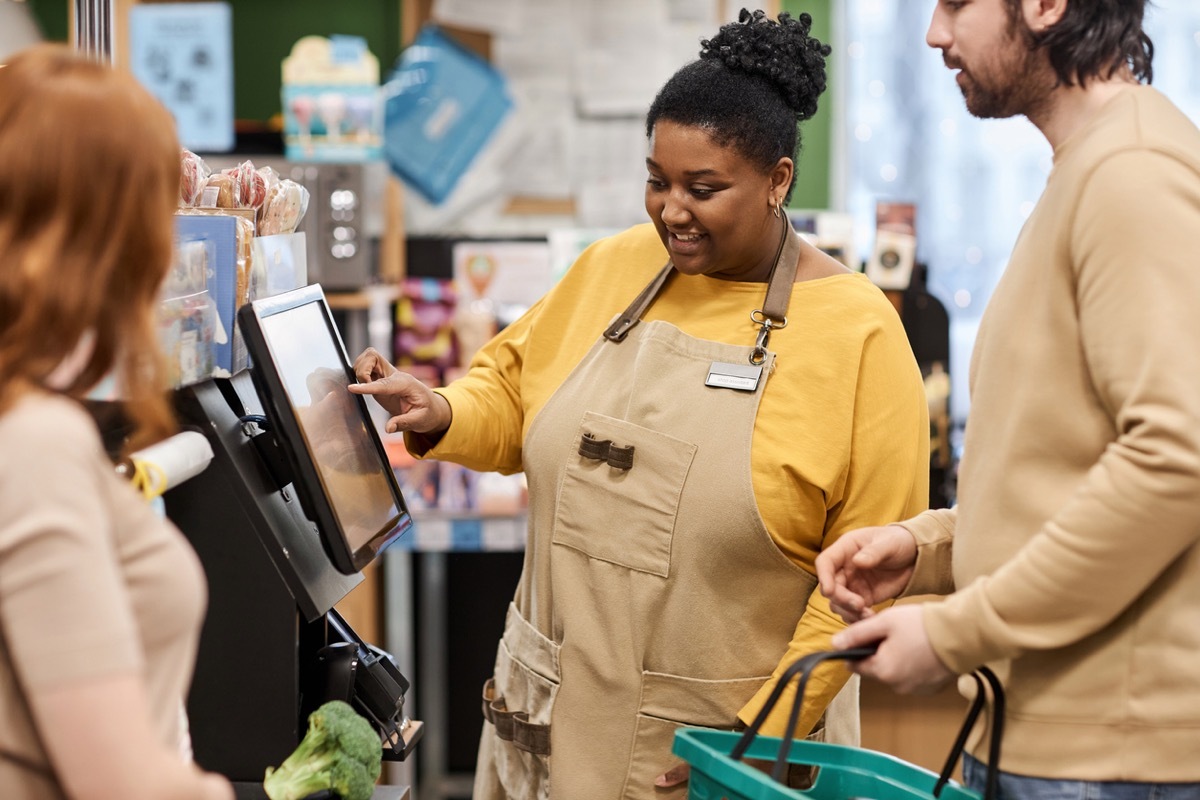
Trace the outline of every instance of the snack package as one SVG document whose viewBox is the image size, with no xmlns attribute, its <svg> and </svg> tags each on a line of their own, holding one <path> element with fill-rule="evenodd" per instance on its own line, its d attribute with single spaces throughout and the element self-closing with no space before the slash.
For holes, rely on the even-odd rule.
<svg viewBox="0 0 1200 800">
<path fill-rule="evenodd" d="M 222 171 L 233 178 L 233 206 L 238 208 L 253 207 L 255 169 L 253 163 L 249 160 L 245 160 L 235 167 Z"/>
<path fill-rule="evenodd" d="M 205 190 L 202 194 L 202 207 L 233 208 L 237 207 L 235 200 L 235 188 L 236 182 L 234 176 L 227 173 L 222 172 L 211 174 L 208 178 L 205 185 Z"/>
<path fill-rule="evenodd" d="M 157 317 L 159 340 L 166 359 L 169 381 L 176 387 L 193 383 L 212 375 L 214 364 L 213 342 L 217 321 L 216 307 L 206 289 L 212 245 L 207 239 L 177 242 L 174 261 L 163 283 Z"/>
<path fill-rule="evenodd" d="M 194 207 L 199 203 L 203 189 L 212 170 L 199 156 L 184 147 L 181 151 L 181 172 L 179 205 L 187 207 Z"/>
<path fill-rule="evenodd" d="M 282 179 L 268 193 L 265 203 L 259 233 L 264 236 L 295 232 L 307 208 L 309 197 L 308 189 L 289 179 Z"/>
<path fill-rule="evenodd" d="M 267 197 L 274 186 L 279 183 L 280 179 L 277 172 L 271 167 L 263 167 L 255 170 L 253 196 L 249 207 L 256 209 L 258 221 L 261 221 Z"/>
<path fill-rule="evenodd" d="M 253 269 L 253 241 L 255 234 L 255 226 L 253 220 L 238 216 L 236 228 L 236 276 L 234 309 L 239 308 L 251 300 L 251 273 Z M 235 326 L 232 347 L 232 371 L 236 372 L 248 365 L 248 354 L 241 331 Z"/>
<path fill-rule="evenodd" d="M 243 217 L 238 217 L 236 234 L 237 246 L 237 278 L 235 294 L 235 304 L 237 308 L 249 301 L 250 297 L 249 293 L 250 277 L 252 265 L 253 240 L 255 233 L 253 222 Z"/>
</svg>

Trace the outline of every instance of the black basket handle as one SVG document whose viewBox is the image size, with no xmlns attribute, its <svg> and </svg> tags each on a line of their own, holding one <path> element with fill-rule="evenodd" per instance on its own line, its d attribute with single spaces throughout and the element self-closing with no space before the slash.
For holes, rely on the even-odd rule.
<svg viewBox="0 0 1200 800">
<path fill-rule="evenodd" d="M 851 661 L 864 659 L 874 654 L 878 645 L 872 645 L 846 650 L 813 653 L 798 660 L 787 668 L 776 684 L 763 707 L 735 745 L 730 755 L 735 760 L 741 759 L 781 696 L 787 685 L 794 677 L 799 676 L 796 698 L 793 704 L 777 758 L 771 774 L 776 783 L 782 781 L 799 716 L 808 679 L 817 665 L 826 661 L 837 660 Z"/>
<path fill-rule="evenodd" d="M 732 759 L 741 760 L 788 684 L 795 677 L 799 677 L 797 691 L 771 774 L 773 780 L 782 784 L 809 677 L 818 665 L 827 661 L 858 661 L 874 655 L 878 645 L 872 645 L 844 650 L 813 653 L 798 660 L 786 669 L 755 718 L 746 729 L 730 753 Z M 987 784 L 984 799 L 989 800 L 996 797 L 998 782 L 998 768 L 1005 710 L 1003 690 L 994 673 L 985 666 L 970 674 L 977 684 L 978 690 L 932 793 L 934 797 L 939 797 L 965 748 L 966 741 L 987 701 L 987 694 L 982 684 L 986 680 L 992 690 L 993 702 L 992 732 L 989 749 Z"/>
<path fill-rule="evenodd" d="M 984 798 L 990 800 L 998 795 L 999 763 L 1005 715 L 1005 698 L 1003 689 L 996 675 L 987 666 L 981 666 L 970 674 L 977 687 L 975 696 L 933 790 L 933 795 L 938 798 L 965 749 L 967 739 L 987 701 L 987 693 L 983 684 L 987 681 L 992 691 L 992 728 L 988 754 L 987 777 Z"/>
</svg>

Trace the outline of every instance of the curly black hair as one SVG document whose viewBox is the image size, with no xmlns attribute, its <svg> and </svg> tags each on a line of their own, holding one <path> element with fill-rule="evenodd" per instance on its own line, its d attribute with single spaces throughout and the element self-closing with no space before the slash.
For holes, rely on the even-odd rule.
<svg viewBox="0 0 1200 800">
<path fill-rule="evenodd" d="M 648 110 L 645 134 L 650 137 L 658 120 L 666 119 L 684 125 L 705 127 L 718 145 L 734 147 L 740 154 L 767 172 L 785 155 L 797 160 L 800 144 L 797 122 L 809 119 L 816 113 L 818 97 L 826 88 L 825 61 L 832 49 L 811 35 L 812 17 L 805 12 L 794 18 L 784 11 L 774 21 L 761 10 L 751 12 L 742 8 L 738 22 L 723 25 L 715 37 L 702 41 L 699 59 L 678 70 L 661 89 Z M 788 199 L 795 183 L 794 173 Z"/>
</svg>

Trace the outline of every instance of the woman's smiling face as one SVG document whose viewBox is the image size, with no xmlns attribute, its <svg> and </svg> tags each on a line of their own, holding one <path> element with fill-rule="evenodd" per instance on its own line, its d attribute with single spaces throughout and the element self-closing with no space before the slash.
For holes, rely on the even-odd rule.
<svg viewBox="0 0 1200 800">
<path fill-rule="evenodd" d="M 781 201 L 791 183 L 792 159 L 783 158 L 767 173 L 741 155 L 734 147 L 717 145 L 705 128 L 661 120 L 656 124 L 649 143 L 645 207 L 679 273 L 743 281 L 765 281 L 769 275 L 779 240 L 781 221 L 772 212 L 771 203 Z"/>
</svg>

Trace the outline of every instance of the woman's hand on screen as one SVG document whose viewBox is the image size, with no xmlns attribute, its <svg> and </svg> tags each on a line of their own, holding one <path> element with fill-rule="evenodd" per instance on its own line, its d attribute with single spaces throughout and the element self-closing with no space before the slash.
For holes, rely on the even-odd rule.
<svg viewBox="0 0 1200 800">
<path fill-rule="evenodd" d="M 372 349 L 368 349 L 355 360 L 354 371 L 360 383 L 348 387 L 353 394 L 373 396 L 391 416 L 384 427 L 387 433 L 407 431 L 426 434 L 443 432 L 450 426 L 451 411 L 448 401 L 411 375 L 398 370 Z"/>
<path fill-rule="evenodd" d="M 380 380 L 398 372 L 397 368 L 393 365 L 381 354 L 374 348 L 369 347 L 355 359 L 353 370 L 358 381 L 364 384 Z"/>
</svg>

